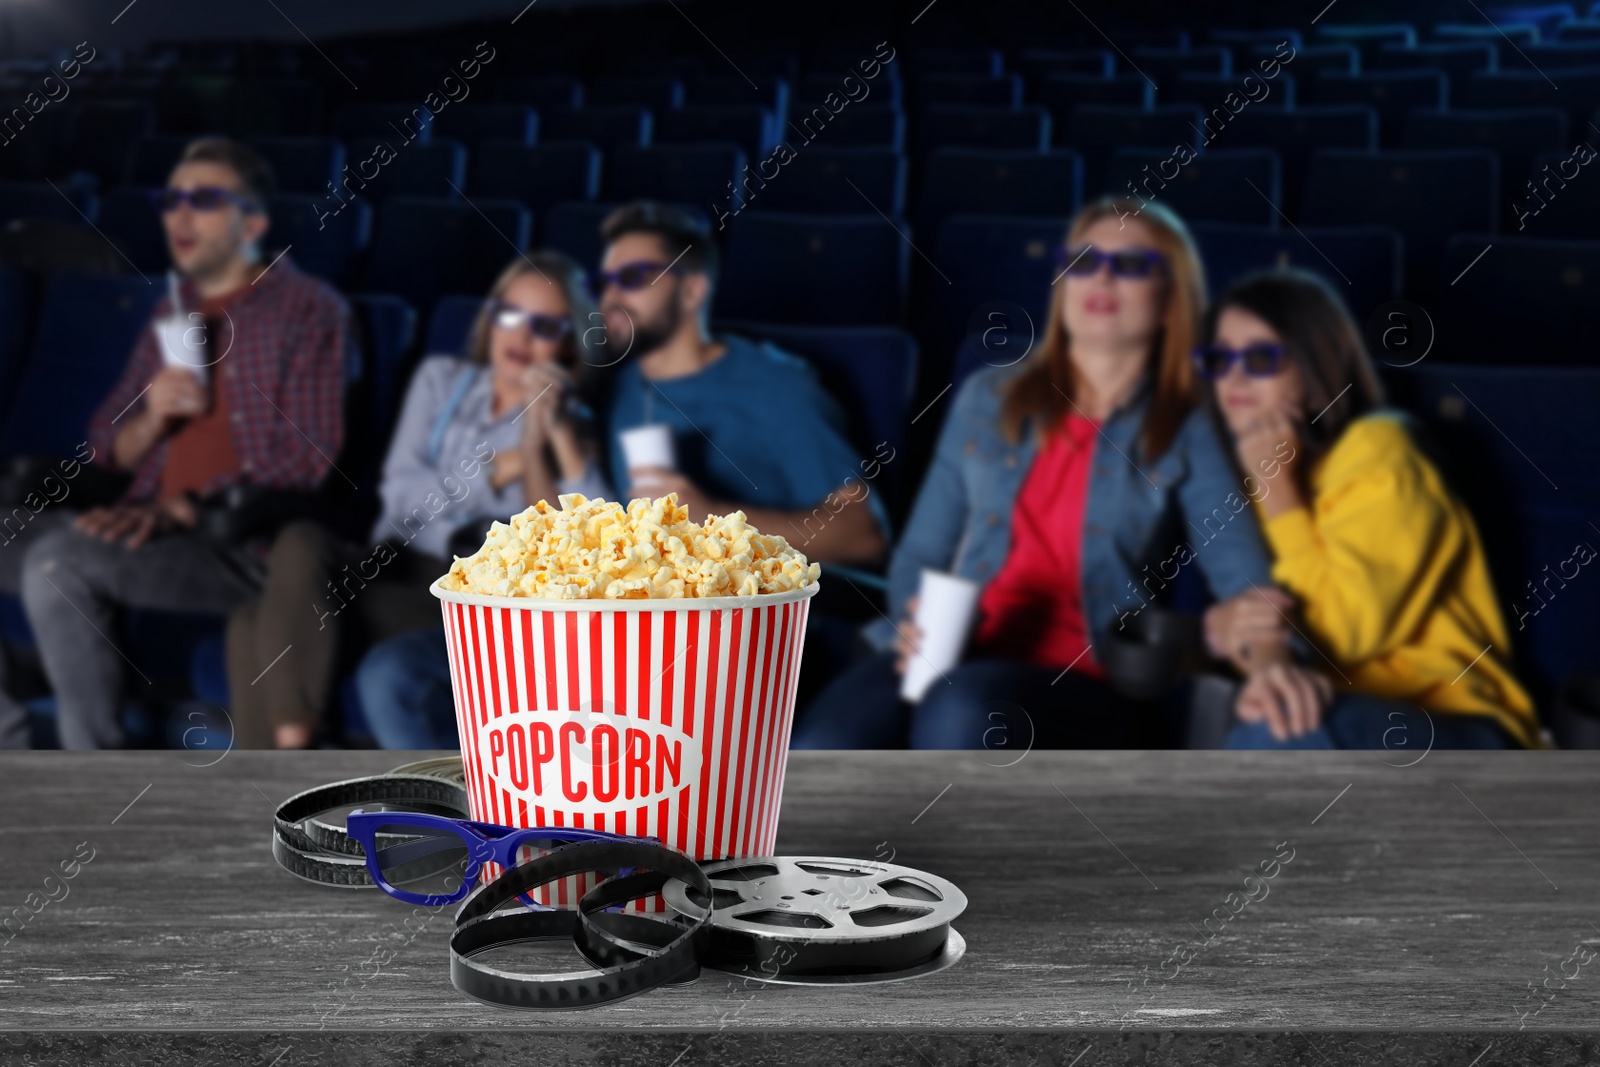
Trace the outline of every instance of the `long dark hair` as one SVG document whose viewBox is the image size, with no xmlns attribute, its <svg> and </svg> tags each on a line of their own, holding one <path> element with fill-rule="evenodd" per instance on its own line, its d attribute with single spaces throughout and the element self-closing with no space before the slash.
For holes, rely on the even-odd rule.
<svg viewBox="0 0 1600 1067">
<path fill-rule="evenodd" d="M 1155 377 L 1155 394 L 1144 418 L 1141 437 L 1142 458 L 1149 462 L 1166 451 L 1193 407 L 1194 377 L 1191 354 L 1205 301 L 1204 275 L 1193 239 L 1178 216 L 1158 203 L 1141 204 L 1126 197 L 1104 197 L 1083 207 L 1070 223 L 1064 243 L 1076 245 L 1086 230 L 1102 219 L 1133 216 L 1150 228 L 1153 246 L 1165 256 L 1168 291 L 1162 327 L 1153 343 L 1150 365 Z M 1070 355 L 1070 341 L 1061 312 L 1060 290 L 1066 284 L 1064 272 L 1052 286 L 1044 338 L 1006 388 L 1001 411 L 1001 427 L 1012 444 L 1019 443 L 1024 422 L 1034 421 L 1036 431 L 1052 427 L 1064 417 L 1077 391 Z"/>
<path fill-rule="evenodd" d="M 1214 341 L 1218 321 L 1223 311 L 1233 307 L 1260 318 L 1280 337 L 1287 361 L 1298 370 L 1305 390 L 1304 402 L 1308 416 L 1302 427 L 1305 454 L 1313 462 L 1331 448 L 1351 422 L 1384 405 L 1385 397 L 1362 336 L 1338 292 L 1316 274 L 1294 268 L 1279 268 L 1250 275 L 1231 286 L 1206 313 L 1203 337 Z M 1203 401 L 1223 440 L 1230 439 L 1227 427 L 1216 402 L 1215 388 L 1205 388 Z"/>
</svg>

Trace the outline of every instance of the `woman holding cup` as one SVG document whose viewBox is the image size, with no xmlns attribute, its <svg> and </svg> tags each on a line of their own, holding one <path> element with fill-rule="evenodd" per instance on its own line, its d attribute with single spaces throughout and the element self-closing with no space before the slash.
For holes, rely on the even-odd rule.
<svg viewBox="0 0 1600 1067">
<path fill-rule="evenodd" d="M 868 629 L 882 651 L 849 669 L 816 699 L 795 727 L 794 748 L 1166 747 L 1177 739 L 1156 702 L 1128 701 L 1108 684 L 1100 650 L 1129 626 L 1189 561 L 1197 564 L 1214 598 L 1227 598 L 1269 582 L 1268 558 L 1258 528 L 1237 495 L 1231 465 L 1203 411 L 1197 409 L 1192 353 L 1205 303 L 1204 273 L 1183 222 L 1159 205 L 1108 197 L 1083 208 L 1066 231 L 1042 340 L 1017 363 L 975 372 L 958 391 L 889 572 L 891 621 Z M 1196 549 L 1188 547 L 1202 523 L 1215 532 Z"/>
<path fill-rule="evenodd" d="M 416 727 L 420 707 L 441 703 L 431 683 L 443 676 L 443 714 L 451 716 L 439 607 L 426 589 L 450 564 L 452 542 L 458 533 L 477 546 L 490 519 L 521 511 L 529 502 L 570 492 L 608 496 L 587 415 L 593 370 L 586 358 L 584 327 L 592 308 L 581 269 L 563 254 L 545 251 L 514 259 L 491 288 L 468 336 L 466 360 L 443 354 L 425 359 L 413 374 L 385 461 L 380 489 L 383 506 L 368 543 L 349 541 L 313 521 L 292 522 L 275 538 L 264 594 L 229 617 L 227 643 L 233 717 L 238 747 L 300 748 L 313 744 L 328 719 L 341 663 L 351 662 L 360 648 L 382 640 L 374 655 L 384 669 L 363 667 L 362 688 L 370 724 L 384 747 L 437 747 Z M 368 695 L 368 675 L 382 699 Z"/>
</svg>

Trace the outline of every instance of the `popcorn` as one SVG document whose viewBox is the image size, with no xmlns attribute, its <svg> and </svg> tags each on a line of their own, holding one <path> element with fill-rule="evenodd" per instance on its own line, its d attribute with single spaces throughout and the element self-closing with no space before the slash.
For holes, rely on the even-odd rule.
<svg viewBox="0 0 1600 1067">
<path fill-rule="evenodd" d="M 653 599 L 746 596 L 786 592 L 813 584 L 820 576 L 820 565 L 809 562 L 780 535 L 764 535 L 747 522 L 744 511 L 709 517 L 704 527 L 689 520 L 675 493 L 659 498 L 635 498 L 626 506 L 573 493 L 559 496 L 560 510 L 541 500 L 506 522 L 493 522 L 482 547 L 470 557 L 456 557 L 448 573 L 437 581 L 442 590 L 486 595 L 554 599 Z"/>
</svg>

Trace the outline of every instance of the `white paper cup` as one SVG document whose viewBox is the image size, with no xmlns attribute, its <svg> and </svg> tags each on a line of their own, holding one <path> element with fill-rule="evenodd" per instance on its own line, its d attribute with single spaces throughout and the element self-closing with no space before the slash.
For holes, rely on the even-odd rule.
<svg viewBox="0 0 1600 1067">
<path fill-rule="evenodd" d="M 619 437 L 624 452 L 627 468 L 630 472 L 646 468 L 677 469 L 673 436 L 671 427 L 663 424 L 650 424 L 620 432 Z M 646 481 L 635 483 L 643 485 Z"/>
<path fill-rule="evenodd" d="M 919 601 L 914 621 L 921 632 L 919 651 L 911 656 L 902 679 L 900 693 L 903 698 L 914 703 L 920 700 L 930 685 L 959 663 L 976 611 L 980 587 L 977 582 L 925 568 L 921 576 L 918 597 Z"/>
<path fill-rule="evenodd" d="M 197 317 L 192 319 L 183 315 L 173 315 L 155 321 L 153 325 L 160 347 L 164 366 L 180 366 L 196 376 L 203 387 L 208 381 L 209 366 L 213 361 L 210 351 L 208 333 L 203 322 Z"/>
<path fill-rule="evenodd" d="M 743 597 L 570 601 L 486 596 L 445 591 L 435 584 L 429 589 L 441 601 L 471 818 L 512 827 L 563 826 L 658 838 L 699 861 L 773 855 L 809 601 L 818 584 L 785 593 Z M 602 877 L 593 873 L 570 876 L 535 891 L 540 903 L 571 906 Z M 658 895 L 628 904 L 629 911 L 667 911 Z M 490 863 L 484 881 L 501 873 Z"/>
</svg>

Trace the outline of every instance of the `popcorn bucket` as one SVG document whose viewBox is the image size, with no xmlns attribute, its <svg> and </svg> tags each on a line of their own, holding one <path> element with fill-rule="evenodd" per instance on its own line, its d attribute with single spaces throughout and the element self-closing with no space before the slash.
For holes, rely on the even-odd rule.
<svg viewBox="0 0 1600 1067">
<path fill-rule="evenodd" d="M 564 600 L 486 596 L 430 588 L 442 606 L 471 818 L 514 827 L 562 826 L 657 838 L 700 861 L 773 854 L 809 600 L 818 584 L 787 592 L 740 597 L 631 600 Z M 591 873 L 567 877 L 536 892 L 540 903 L 571 906 L 603 876 Z M 659 894 L 628 905 L 628 911 L 668 911 Z M 487 865 L 484 881 L 498 876 L 499 866 Z"/>
</svg>

